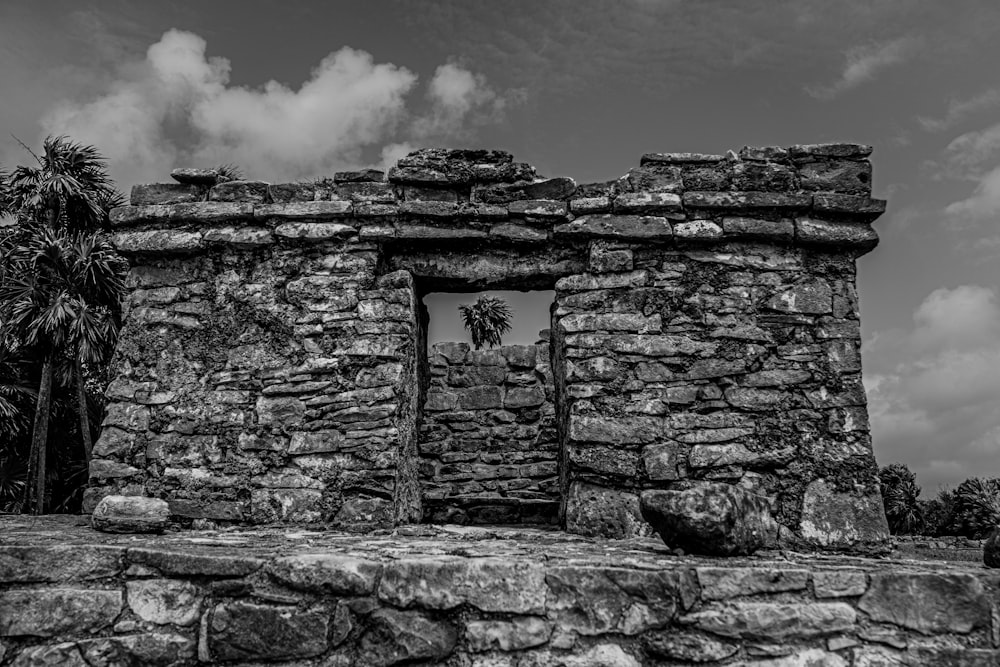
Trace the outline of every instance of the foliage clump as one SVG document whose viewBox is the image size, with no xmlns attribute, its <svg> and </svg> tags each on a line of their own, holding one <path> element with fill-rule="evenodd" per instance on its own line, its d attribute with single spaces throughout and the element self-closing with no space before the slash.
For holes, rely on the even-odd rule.
<svg viewBox="0 0 1000 667">
<path fill-rule="evenodd" d="M 470 332 L 474 348 L 478 350 L 487 345 L 494 347 L 502 344 L 502 336 L 511 330 L 510 321 L 513 311 L 503 298 L 481 295 L 471 304 L 463 304 L 458 307 L 466 330 Z"/>
</svg>

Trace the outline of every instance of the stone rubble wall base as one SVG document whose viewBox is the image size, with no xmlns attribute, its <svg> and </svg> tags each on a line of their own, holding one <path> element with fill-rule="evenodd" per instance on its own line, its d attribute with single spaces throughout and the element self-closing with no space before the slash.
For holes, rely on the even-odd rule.
<svg viewBox="0 0 1000 667">
<path fill-rule="evenodd" d="M 861 368 L 855 260 L 878 243 L 870 223 L 884 211 L 885 202 L 871 199 L 871 148 L 856 143 L 746 148 L 730 155 L 652 153 L 616 182 L 579 185 L 566 177 L 544 179 L 503 151 L 422 150 L 405 157 L 390 172 L 345 172 L 311 183 L 216 182 L 199 173 L 178 174 L 178 185 L 136 186 L 132 205 L 112 211 L 113 241 L 132 263 L 132 291 L 115 359 L 107 416 L 90 470 L 89 508 L 107 494 L 152 496 L 168 501 L 173 518 L 190 523 L 324 523 L 364 530 L 431 517 L 420 504 L 419 402 L 420 295 L 432 290 L 555 289 L 553 365 L 561 522 L 570 532 L 611 537 L 641 536 L 650 530 L 639 514 L 639 494 L 646 489 L 678 489 L 707 480 L 738 485 L 767 497 L 786 546 L 863 551 L 885 550 L 888 534 L 878 489 Z"/>
<path fill-rule="evenodd" d="M 627 667 L 704 664 L 732 667 L 988 667 L 1000 662 L 1000 620 L 997 578 L 983 570 L 857 559 L 721 561 L 673 559 L 668 555 L 638 564 L 629 561 L 638 551 L 609 555 L 607 546 L 594 545 L 598 556 L 568 558 L 557 545 L 546 547 L 553 558 L 545 564 L 537 555 L 480 557 L 398 554 L 391 559 L 343 549 L 300 548 L 293 556 L 250 549 L 168 545 L 148 540 L 140 545 L 25 545 L 0 547 L 0 664 L 6 667 L 229 664 L 360 665 L 384 666 L 411 663 L 473 667 L 518 666 Z M 391 537 L 382 546 L 405 544 L 405 538 Z M 462 551 L 478 549 L 466 539 Z"/>
</svg>

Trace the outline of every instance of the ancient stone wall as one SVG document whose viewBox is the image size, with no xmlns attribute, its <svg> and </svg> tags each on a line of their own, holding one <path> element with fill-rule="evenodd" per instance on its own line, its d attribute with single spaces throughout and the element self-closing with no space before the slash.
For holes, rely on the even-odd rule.
<svg viewBox="0 0 1000 667">
<path fill-rule="evenodd" d="M 383 667 L 408 664 L 484 667 L 640 667 L 698 665 L 737 667 L 994 667 L 1000 659 L 1000 593 L 996 577 L 980 567 L 782 553 L 780 558 L 731 559 L 677 558 L 651 540 L 591 541 L 552 532 L 436 535 L 349 536 L 303 531 L 267 531 L 112 537 L 40 519 L 30 533 L 19 533 L 9 516 L 0 528 L 0 541 L 19 534 L 18 544 L 0 544 L 0 665 L 26 667 L 53 665 L 88 667 L 123 665 L 266 664 Z"/>
<path fill-rule="evenodd" d="M 571 178 L 543 179 L 504 152 L 424 150 L 403 158 L 389 173 L 351 172 L 311 184 L 222 183 L 137 186 L 132 205 L 112 212 L 115 244 L 132 261 L 134 292 L 118 355 L 108 418 L 91 471 L 94 498 L 113 491 L 166 497 L 178 516 L 254 521 L 328 521 L 361 527 L 421 519 L 417 440 L 421 411 L 421 296 L 431 290 L 556 289 L 552 360 L 563 525 L 572 532 L 622 537 L 647 531 L 637 509 L 641 490 L 681 488 L 707 480 L 730 482 L 766 495 L 782 527 L 781 543 L 808 547 L 879 548 L 887 539 L 860 375 L 860 338 L 854 260 L 878 243 L 871 224 L 886 203 L 871 199 L 870 147 L 850 143 L 754 148 L 724 155 L 653 153 L 618 181 L 578 186 Z"/>
<path fill-rule="evenodd" d="M 424 520 L 435 522 L 486 524 L 525 523 L 556 523 L 559 503 L 558 462 L 559 447 L 555 426 L 552 373 L 549 363 L 549 344 L 515 345 L 472 351 L 467 343 L 436 343 L 429 352 L 429 382 L 419 439 Z"/>
</svg>

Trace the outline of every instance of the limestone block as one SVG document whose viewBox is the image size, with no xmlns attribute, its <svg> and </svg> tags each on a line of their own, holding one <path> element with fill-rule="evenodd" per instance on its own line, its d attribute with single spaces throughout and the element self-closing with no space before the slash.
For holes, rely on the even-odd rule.
<svg viewBox="0 0 1000 667">
<path fill-rule="evenodd" d="M 687 191 L 682 196 L 683 203 L 685 208 L 727 209 L 756 209 L 803 210 L 809 208 L 812 203 L 812 196 L 805 194 L 788 194 L 764 192 L 723 192 L 701 191 Z"/>
<path fill-rule="evenodd" d="M 77 644 L 80 652 L 84 657 L 87 665 L 168 665 L 181 664 L 195 659 L 197 647 L 194 639 L 180 634 L 168 632 L 149 632 L 129 635 L 109 637 L 82 641 Z"/>
<path fill-rule="evenodd" d="M 569 203 L 571 212 L 575 215 L 582 215 L 594 213 L 606 213 L 611 211 L 611 198 L 606 196 L 595 196 L 593 197 L 583 197 L 571 200 Z"/>
<path fill-rule="evenodd" d="M 691 584 L 677 571 L 656 571 L 606 567 L 570 566 L 554 566 L 547 571 L 545 580 L 550 592 L 546 605 L 548 614 L 562 631 L 571 631 L 588 636 L 616 633 L 635 635 L 654 628 L 662 627 L 671 621 L 681 606 L 682 588 Z"/>
<path fill-rule="evenodd" d="M 337 596 L 362 596 L 372 594 L 381 571 L 381 565 L 369 559 L 330 553 L 318 553 L 314 554 L 299 554 L 278 558 L 266 567 L 268 575 L 283 585 L 313 593 L 321 591 L 326 594 Z"/>
<path fill-rule="evenodd" d="M 366 182 L 381 182 L 385 180 L 385 172 L 374 168 L 367 168 L 358 170 L 334 172 L 333 181 L 338 184 L 343 183 Z"/>
<path fill-rule="evenodd" d="M 111 459 L 103 459 L 95 458 L 91 460 L 89 467 L 89 476 L 98 479 L 111 479 L 132 477 L 138 475 L 141 471 L 133 466 Z"/>
<path fill-rule="evenodd" d="M 830 313 L 832 309 L 832 289 L 826 281 L 820 280 L 812 280 L 780 289 L 777 293 L 766 302 L 765 307 L 772 310 L 788 313 L 816 315 Z"/>
<path fill-rule="evenodd" d="M 651 152 L 643 155 L 640 161 L 640 165 L 655 164 L 713 164 L 722 161 L 726 156 L 718 154 L 709 154 L 686 152 Z"/>
<path fill-rule="evenodd" d="M 642 458 L 647 477 L 651 480 L 656 481 L 674 480 L 679 478 L 678 466 L 681 461 L 682 454 L 679 446 L 674 443 L 659 443 L 645 446 L 642 451 Z"/>
<path fill-rule="evenodd" d="M 666 192 L 637 192 L 633 193 L 624 193 L 614 197 L 612 205 L 614 214 L 658 214 L 679 213 L 682 209 L 681 198 L 678 194 Z"/>
<path fill-rule="evenodd" d="M 506 204 L 517 201 L 530 200 L 562 200 L 570 198 L 577 188 L 576 183 L 572 178 L 558 177 L 530 182 L 502 184 L 474 188 L 472 194 L 473 200 L 491 204 Z"/>
<path fill-rule="evenodd" d="M 282 203 L 312 201 L 316 199 L 317 189 L 314 183 L 298 182 L 294 183 L 271 184 L 268 188 L 268 196 L 270 201 L 276 203 Z"/>
<path fill-rule="evenodd" d="M 323 515 L 322 502 L 322 492 L 314 489 L 278 489 L 254 489 L 251 493 L 251 513 L 254 520 L 260 523 L 269 523 L 278 521 L 311 523 L 322 520 Z"/>
<path fill-rule="evenodd" d="M 801 569 L 755 568 L 741 567 L 698 567 L 696 571 L 702 594 L 702 598 L 708 600 L 722 600 L 753 595 L 805 590 L 810 580 L 810 571 Z"/>
<path fill-rule="evenodd" d="M 989 626 L 991 617 L 988 598 L 981 581 L 975 576 L 965 573 L 907 573 L 881 572 L 872 575 L 869 588 L 859 601 L 858 607 L 874 621 L 889 623 L 928 635 L 943 633 L 966 634 L 978 628 Z"/>
<path fill-rule="evenodd" d="M 468 604 L 482 611 L 521 614 L 538 614 L 544 611 L 546 598 L 545 575 L 541 565 L 523 560 L 515 561 L 496 558 L 429 557 L 400 559 L 386 564 L 378 588 L 378 598 L 396 607 L 407 608 L 415 606 L 427 609 L 452 609 L 462 604 Z"/>
<path fill-rule="evenodd" d="M 166 526 L 169 518 L 169 509 L 167 503 L 161 499 L 136 496 L 111 495 L 103 498 L 94 510 L 91 520 L 92 526 L 96 529 L 104 532 L 121 533 L 155 533 L 162 532 Z"/>
<path fill-rule="evenodd" d="M 687 662 L 717 662 L 733 655 L 739 650 L 739 644 L 720 640 L 711 636 L 683 631 L 679 632 L 675 628 L 671 628 L 646 637 L 646 646 L 649 652 L 656 656 Z"/>
<path fill-rule="evenodd" d="M 841 570 L 819 571 L 813 573 L 813 585 L 816 598 L 853 597 L 863 594 L 868 586 L 868 577 L 863 571 L 842 569 Z"/>
<path fill-rule="evenodd" d="M 789 241 L 795 236 L 795 227 L 792 220 L 785 218 L 777 220 L 770 220 L 759 218 L 732 216 L 725 216 L 722 221 L 723 232 L 728 236 L 765 238 Z"/>
<path fill-rule="evenodd" d="M 732 187 L 739 191 L 762 191 L 783 192 L 794 191 L 798 189 L 798 181 L 797 172 L 791 167 L 784 164 L 771 162 L 748 161 L 735 163 L 732 167 Z"/>
<path fill-rule="evenodd" d="M 510 241 L 526 243 L 545 243 L 548 239 L 548 234 L 546 231 L 537 229 L 524 225 L 505 223 L 492 226 L 489 231 L 489 236 L 491 237 L 504 239 Z"/>
<path fill-rule="evenodd" d="M 870 155 L 873 150 L 872 146 L 863 144 L 851 143 L 822 143 L 818 144 L 799 144 L 788 147 L 788 153 L 792 158 L 813 157 L 823 157 L 853 159 L 861 159 Z"/>
<path fill-rule="evenodd" d="M 710 240 L 722 237 L 724 232 L 722 226 L 710 220 L 696 219 L 694 220 L 674 222 L 672 226 L 674 237 L 680 240 L 690 239 L 691 240 Z"/>
<path fill-rule="evenodd" d="M 829 159 L 803 163 L 798 165 L 801 186 L 803 190 L 865 195 L 870 195 L 872 173 L 871 164 L 867 161 Z"/>
<path fill-rule="evenodd" d="M 795 220 L 795 232 L 796 238 L 800 243 L 830 246 L 855 246 L 860 249 L 869 250 L 875 247 L 879 240 L 878 234 L 868 223 L 839 221 L 833 222 L 817 219 L 800 217 Z"/>
<path fill-rule="evenodd" d="M 888 546 L 889 536 L 881 496 L 875 483 L 868 487 L 859 486 L 852 492 L 839 491 L 834 486 L 821 478 L 808 483 L 803 499 L 800 527 L 802 537 L 808 541 L 823 547 L 836 548 L 845 548 L 856 545 L 870 545 L 874 550 L 884 549 Z"/>
<path fill-rule="evenodd" d="M 238 660 L 286 660 L 316 656 L 326 651 L 328 647 L 327 635 L 330 619 L 326 612 L 318 611 L 301 611 L 295 607 L 251 604 L 243 602 L 217 604 L 209 613 L 201 633 L 201 653 L 207 659 L 223 661 Z"/>
<path fill-rule="evenodd" d="M 669 239 L 673 236 L 671 223 L 666 217 L 658 216 L 592 214 L 579 217 L 571 222 L 555 226 L 552 233 L 557 237 L 598 237 L 635 240 L 662 240 Z"/>
<path fill-rule="evenodd" d="M 302 240 L 326 240 L 346 238 L 354 234 L 356 230 L 352 227 L 344 224 L 328 222 L 290 222 L 279 224 L 274 230 L 274 234 L 282 238 Z M 313 202 L 317 203 L 328 203 L 326 202 Z"/>
<path fill-rule="evenodd" d="M 576 292 L 588 290 L 597 290 L 623 288 L 644 287 L 648 280 L 649 274 L 646 270 L 638 270 L 630 272 L 606 274 L 592 274 L 586 273 L 569 276 L 559 279 L 556 284 L 556 292 Z"/>
<path fill-rule="evenodd" d="M 654 417 L 640 416 L 611 417 L 571 414 L 569 421 L 568 430 L 569 442 L 588 442 L 608 444 L 619 446 L 628 445 L 648 444 L 662 439 L 663 420 Z"/>
<path fill-rule="evenodd" d="M 209 190 L 208 197 L 209 201 L 258 203 L 267 202 L 269 183 L 258 181 L 235 180 L 216 184 Z"/>
<path fill-rule="evenodd" d="M 59 582 L 106 579 L 117 575 L 122 569 L 122 548 L 112 546 L 72 545 L 53 544 L 44 546 L 10 545 L 0 546 L 0 583 Z"/>
<path fill-rule="evenodd" d="M 649 535 L 649 528 L 641 518 L 639 510 L 639 499 L 636 494 L 575 481 L 570 483 L 566 499 L 566 530 L 571 533 L 622 539 Z"/>
<path fill-rule="evenodd" d="M 788 150 L 782 147 L 772 146 L 758 147 L 744 146 L 738 153 L 738 157 L 742 160 L 782 160 L 788 157 Z"/>
<path fill-rule="evenodd" d="M 200 618 L 200 607 L 202 596 L 197 586 L 188 581 L 176 579 L 142 579 L 125 582 L 129 608 L 142 620 L 156 624 L 173 624 L 183 626 L 191 625 Z"/>
<path fill-rule="evenodd" d="M 202 168 L 175 168 L 170 172 L 171 178 L 180 183 L 185 184 L 193 184 L 207 186 L 215 185 L 218 181 L 220 176 L 218 169 Z"/>
<path fill-rule="evenodd" d="M 638 477 L 639 459 L 639 452 L 598 445 L 584 445 L 572 444 L 567 446 L 569 462 L 576 468 L 581 468 L 607 475 L 617 476 L 630 481 Z"/>
<path fill-rule="evenodd" d="M 456 392 L 459 409 L 467 410 L 496 409 L 503 407 L 503 391 L 501 387 L 495 386 L 478 386 L 476 387 L 470 387 Z"/>
<path fill-rule="evenodd" d="M 207 191 L 205 187 L 193 184 L 173 183 L 163 184 L 140 184 L 132 186 L 130 201 L 131 206 L 139 206 L 159 204 L 172 204 L 198 201 L 202 199 Z"/>
<path fill-rule="evenodd" d="M 515 651 L 542 645 L 547 643 L 552 634 L 553 624 L 549 621 L 535 616 L 516 616 L 508 620 L 490 620 L 470 621 L 466 623 L 464 637 L 470 651 L 483 652 L 492 650 Z"/>
<path fill-rule="evenodd" d="M 166 229 L 164 230 L 136 231 L 123 231 L 112 234 L 111 241 L 118 251 L 124 254 L 136 254 L 140 253 L 159 254 L 189 253 L 199 250 L 202 238 L 200 232 L 193 232 Z"/>
<path fill-rule="evenodd" d="M 369 628 L 360 640 L 360 651 L 365 657 L 365 662 L 373 667 L 381 667 L 418 661 L 438 662 L 451 654 L 457 642 L 457 633 L 454 627 L 446 622 L 434 620 L 418 612 L 406 612 L 389 609 L 379 609 L 369 616 Z"/>
<path fill-rule="evenodd" d="M 769 504 L 765 498 L 728 484 L 702 482 L 688 489 L 679 491 L 645 491 L 642 495 L 641 513 L 669 547 L 680 548 L 689 553 L 716 555 L 750 554 L 774 542 L 777 535 L 777 525 L 771 516 Z"/>
<path fill-rule="evenodd" d="M 568 204 L 563 201 L 541 199 L 539 200 L 531 200 L 515 201 L 508 204 L 508 211 L 511 217 L 522 217 L 531 222 L 545 222 L 566 219 L 568 212 Z"/>
<path fill-rule="evenodd" d="M 112 624 L 121 611 L 123 602 L 121 591 L 64 587 L 39 589 L 19 589 L 0 592 L 0 637 L 23 636 L 49 637 L 97 632 Z"/>
<path fill-rule="evenodd" d="M 801 639 L 854 630 L 857 622 L 857 614 L 851 606 L 841 602 L 825 603 L 795 603 L 739 602 L 709 608 L 682 618 L 682 622 L 716 635 L 724 637 L 778 641 Z"/>
<path fill-rule="evenodd" d="M 202 550 L 189 546 L 180 548 L 150 547 L 130 547 L 127 552 L 127 561 L 133 565 L 141 565 L 158 570 L 163 576 L 196 577 L 220 577 L 225 578 L 244 577 L 260 569 L 263 563 L 260 559 L 237 552 L 219 553 L 220 549 Z"/>
<path fill-rule="evenodd" d="M 203 238 L 205 243 L 247 248 L 268 245 L 274 242 L 273 235 L 269 229 L 261 227 L 242 227 L 226 226 L 206 230 Z"/>
</svg>

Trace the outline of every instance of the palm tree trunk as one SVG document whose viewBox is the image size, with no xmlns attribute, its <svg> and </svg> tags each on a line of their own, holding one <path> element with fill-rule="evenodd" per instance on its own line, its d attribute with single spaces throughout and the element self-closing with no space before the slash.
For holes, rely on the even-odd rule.
<svg viewBox="0 0 1000 667">
<path fill-rule="evenodd" d="M 29 500 L 33 513 L 41 515 L 44 511 L 44 501 L 45 497 L 47 441 L 51 402 L 54 362 L 54 352 L 49 352 L 45 357 L 37 400 L 29 462 L 28 486 Z"/>
<path fill-rule="evenodd" d="M 87 398 L 85 383 L 82 364 L 78 356 L 75 360 L 75 381 L 77 392 L 78 407 L 77 405 L 80 424 L 80 429 L 86 460 L 88 467 L 92 457 L 93 442 L 89 418 Z"/>
</svg>

